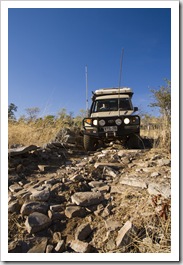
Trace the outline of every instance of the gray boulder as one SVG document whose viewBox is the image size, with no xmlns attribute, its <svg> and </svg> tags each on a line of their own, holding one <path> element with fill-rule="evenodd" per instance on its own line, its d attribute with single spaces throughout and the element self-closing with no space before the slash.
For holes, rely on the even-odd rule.
<svg viewBox="0 0 183 265">
<path fill-rule="evenodd" d="M 33 212 L 35 213 L 30 214 L 27 218 L 25 222 L 25 225 L 28 232 L 29 233 L 33 234 L 42 230 L 50 226 L 52 221 L 50 220 L 52 219 L 48 218 L 49 217 L 43 214 L 38 212 Z"/>
<path fill-rule="evenodd" d="M 93 205 L 98 204 L 105 199 L 104 198 L 104 197 L 102 193 L 98 192 L 79 192 L 75 193 L 71 198 L 73 204 L 74 203 L 80 206 L 89 206 Z"/>
</svg>

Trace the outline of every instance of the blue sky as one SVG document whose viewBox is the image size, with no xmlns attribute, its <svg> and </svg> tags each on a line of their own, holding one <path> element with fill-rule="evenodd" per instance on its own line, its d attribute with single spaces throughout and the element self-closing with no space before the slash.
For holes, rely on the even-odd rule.
<svg viewBox="0 0 183 265">
<path fill-rule="evenodd" d="M 157 111 L 152 112 L 148 105 L 152 101 L 150 89 L 158 89 L 160 85 L 165 85 L 164 78 L 171 80 L 171 8 L 165 8 L 44 8 L 9 8 L 8 15 L 8 103 L 14 103 L 18 108 L 16 115 L 17 119 L 20 115 L 26 114 L 25 109 L 32 107 L 40 107 L 40 115 L 56 115 L 61 108 L 66 108 L 68 113 L 73 111 L 76 116 L 81 109 L 85 109 L 85 66 L 88 65 L 88 89 L 89 99 L 93 90 L 105 87 L 119 86 L 120 57 L 122 48 L 124 49 L 121 86 L 131 87 L 134 91 L 133 104 L 146 112 L 156 115 Z"/>
</svg>

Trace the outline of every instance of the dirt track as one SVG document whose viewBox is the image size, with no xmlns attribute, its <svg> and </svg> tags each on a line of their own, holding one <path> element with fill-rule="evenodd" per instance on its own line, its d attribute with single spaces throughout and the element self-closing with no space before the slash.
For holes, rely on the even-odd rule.
<svg viewBox="0 0 183 265">
<path fill-rule="evenodd" d="M 115 144 L 88 154 L 72 146 L 63 147 L 57 143 L 53 143 L 41 149 L 28 150 L 14 154 L 10 151 L 9 164 L 9 252 L 18 252 L 22 253 L 29 252 L 98 252 L 102 253 L 111 252 L 170 252 L 170 233 L 171 195 L 170 156 L 166 151 L 154 149 L 136 150 L 126 150 Z"/>
</svg>

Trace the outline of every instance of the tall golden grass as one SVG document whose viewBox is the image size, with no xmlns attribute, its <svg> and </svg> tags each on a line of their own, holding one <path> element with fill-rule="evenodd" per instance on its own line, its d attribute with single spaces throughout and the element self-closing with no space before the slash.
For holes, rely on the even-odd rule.
<svg viewBox="0 0 183 265">
<path fill-rule="evenodd" d="M 40 146 L 49 142 L 54 139 L 57 134 L 61 129 L 70 127 L 72 129 L 74 125 L 68 124 L 59 120 L 52 122 L 41 120 L 43 121 L 34 121 L 30 122 L 20 121 L 19 122 L 13 121 L 9 121 L 8 126 L 8 145 L 9 147 L 15 144 L 26 145 L 30 145 L 32 144 Z M 159 119 L 159 124 L 155 128 L 143 127 L 141 130 L 141 137 L 151 139 L 153 140 L 153 148 L 162 148 L 171 151 L 171 125 L 167 120 L 163 119 Z M 77 125 L 80 130 L 81 127 L 81 120 Z"/>
<path fill-rule="evenodd" d="M 167 149 L 170 153 L 171 149 L 171 124 L 169 120 L 165 117 L 163 118 L 159 118 L 158 123 L 157 125 L 153 127 L 149 126 L 150 127 L 146 126 L 145 128 L 141 129 L 141 136 L 149 139 L 153 139 L 153 148 L 160 148 Z"/>
<path fill-rule="evenodd" d="M 34 122 L 24 123 L 26 122 L 9 122 L 8 125 L 8 143 L 9 149 L 12 145 L 16 144 L 25 145 L 29 145 L 33 144 L 36 145 L 41 146 L 46 143 L 53 139 L 53 138 L 62 127 L 57 123 L 58 124 L 40 123 L 38 124 Z"/>
</svg>

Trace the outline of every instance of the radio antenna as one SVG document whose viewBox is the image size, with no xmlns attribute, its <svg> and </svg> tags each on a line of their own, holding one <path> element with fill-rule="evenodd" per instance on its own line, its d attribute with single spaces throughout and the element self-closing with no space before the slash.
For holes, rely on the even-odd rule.
<svg viewBox="0 0 183 265">
<path fill-rule="evenodd" d="M 120 88 L 121 83 L 122 71 L 122 64 L 123 60 L 124 48 L 122 48 L 120 62 L 120 68 L 119 81 L 119 90 Z"/>
<path fill-rule="evenodd" d="M 88 116 L 88 74 L 87 65 L 85 66 L 85 70 L 86 84 L 86 112 Z"/>
<path fill-rule="evenodd" d="M 120 103 L 120 88 L 121 84 L 122 70 L 122 64 L 123 60 L 124 48 L 122 48 L 120 62 L 120 67 L 119 80 L 119 84 L 118 99 L 118 114 L 120 117 L 120 111 L 119 107 Z"/>
</svg>

